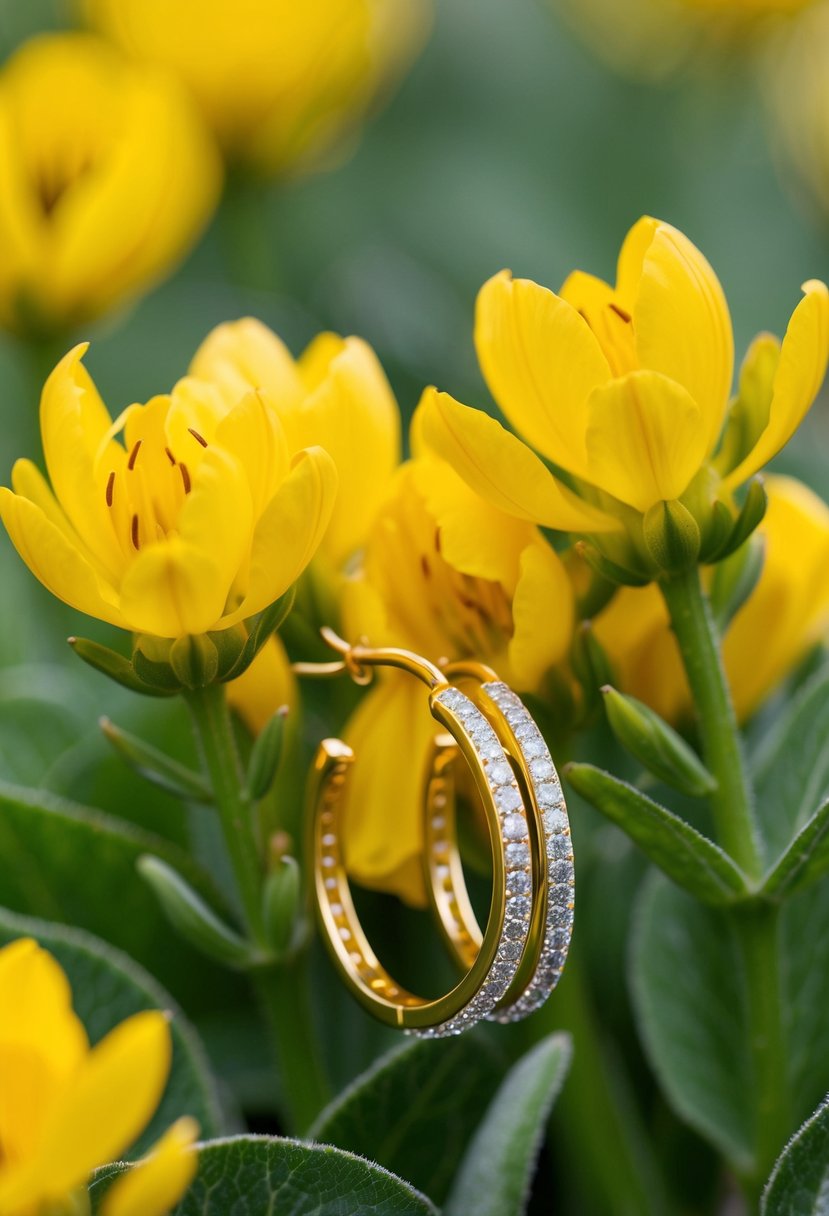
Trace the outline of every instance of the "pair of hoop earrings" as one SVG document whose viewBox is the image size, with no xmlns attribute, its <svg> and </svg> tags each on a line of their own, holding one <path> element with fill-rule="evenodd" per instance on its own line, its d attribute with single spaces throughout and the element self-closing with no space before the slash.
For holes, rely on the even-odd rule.
<svg viewBox="0 0 829 1216">
<path fill-rule="evenodd" d="M 395 666 L 420 679 L 427 687 L 431 714 L 443 729 L 434 740 L 424 786 L 424 868 L 431 905 L 446 945 L 464 976 L 456 986 L 438 999 L 425 999 L 406 990 L 394 980 L 373 952 L 356 913 L 343 860 L 341 821 L 344 791 L 356 756 L 340 739 L 325 739 L 318 748 L 309 789 L 309 826 L 314 894 L 321 931 L 344 982 L 361 1004 L 378 1019 L 419 1037 L 442 1037 L 461 1033 L 483 1019 L 506 1023 L 525 1017 L 544 1003 L 561 976 L 572 932 L 574 897 L 573 851 L 568 818 L 559 780 L 543 736 L 519 697 L 486 666 L 476 663 L 450 663 L 441 668 L 408 650 L 350 645 L 326 628 L 322 636 L 342 658 L 329 664 L 296 664 L 299 675 L 333 675 L 345 673 L 361 685 L 370 682 L 372 667 Z M 486 927 L 482 933 L 468 896 L 456 837 L 455 774 L 461 758 L 468 765 L 486 817 L 493 862 L 493 889 Z M 453 681 L 472 687 L 466 694 Z"/>
</svg>

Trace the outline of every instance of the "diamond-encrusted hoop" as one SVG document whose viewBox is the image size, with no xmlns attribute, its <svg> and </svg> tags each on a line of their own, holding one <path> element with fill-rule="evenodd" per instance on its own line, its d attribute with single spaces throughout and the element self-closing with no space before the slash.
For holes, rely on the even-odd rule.
<svg viewBox="0 0 829 1216">
<path fill-rule="evenodd" d="M 319 747 L 310 794 L 314 811 L 309 824 L 317 906 L 324 937 L 348 987 L 362 1004 L 382 1020 L 416 1036 L 433 1038 L 459 1034 L 491 1014 L 512 985 L 526 949 L 533 917 L 532 844 L 524 799 L 503 746 L 485 714 L 457 688 L 442 686 L 433 691 L 429 700 L 433 716 L 448 730 L 469 765 L 483 803 L 490 832 L 495 879 L 489 917 L 483 939 L 464 977 L 450 992 L 434 1000 L 420 998 L 397 983 L 378 960 L 366 938 L 354 908 L 341 849 L 340 817 L 344 788 L 355 756 L 340 740 L 325 740 Z M 434 840 L 445 844 L 438 823 Z"/>
<path fill-rule="evenodd" d="M 511 747 L 523 760 L 530 794 L 538 810 L 547 881 L 542 884 L 545 904 L 545 923 L 539 958 L 531 980 L 516 1000 L 492 1012 L 488 1017 L 499 1022 L 519 1020 L 536 1010 L 545 1002 L 560 978 L 571 939 L 574 909 L 574 862 L 569 821 L 558 775 L 543 736 L 520 698 L 503 682 L 490 682 L 483 685 L 482 691 L 500 711 L 507 725 Z"/>
</svg>

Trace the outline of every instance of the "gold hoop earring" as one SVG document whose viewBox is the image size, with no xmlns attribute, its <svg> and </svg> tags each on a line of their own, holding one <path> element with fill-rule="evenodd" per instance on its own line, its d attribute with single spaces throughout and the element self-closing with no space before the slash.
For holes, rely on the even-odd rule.
<svg viewBox="0 0 829 1216">
<path fill-rule="evenodd" d="M 478 704 L 449 682 L 449 672 L 407 650 L 349 645 L 328 629 L 322 635 L 342 658 L 329 664 L 295 664 L 298 675 L 334 675 L 344 672 L 363 683 L 372 666 L 394 666 L 409 672 L 428 685 L 430 712 L 446 733 L 441 733 L 425 794 L 428 851 L 426 861 L 434 907 L 450 948 L 466 974 L 447 994 L 433 1000 L 410 993 L 393 979 L 372 950 L 357 916 L 343 860 L 341 833 L 342 800 L 354 754 L 341 740 L 325 739 L 318 751 L 309 788 L 309 828 L 315 899 L 321 931 L 343 980 L 361 1004 L 382 1021 L 424 1038 L 458 1034 L 485 1017 L 505 1021 L 524 1016 L 545 1000 L 561 972 L 572 925 L 573 887 L 569 826 L 558 787 L 557 803 L 548 807 L 549 830 L 542 820 L 541 769 L 519 744 L 529 728 L 541 736 L 519 699 L 487 669 Z M 493 861 L 493 889 L 487 925 L 482 933 L 468 899 L 454 833 L 453 764 L 465 759 L 484 809 Z M 548 859 L 547 841 L 566 841 L 565 856 Z M 553 883 L 559 895 L 547 897 L 551 878 L 566 877 L 558 862 L 567 868 L 566 881 Z M 554 910 L 559 923 L 550 924 Z"/>
</svg>

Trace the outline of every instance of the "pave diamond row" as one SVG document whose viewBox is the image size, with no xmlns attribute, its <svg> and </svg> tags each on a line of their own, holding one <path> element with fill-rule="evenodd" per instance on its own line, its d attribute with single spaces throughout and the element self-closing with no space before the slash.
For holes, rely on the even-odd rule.
<svg viewBox="0 0 829 1216">
<path fill-rule="evenodd" d="M 482 985 L 469 1003 L 450 1020 L 434 1027 L 408 1031 L 421 1037 L 434 1038 L 458 1034 L 490 1015 L 511 984 L 526 946 L 532 912 L 533 890 L 528 823 L 523 799 L 507 756 L 494 730 L 482 712 L 458 689 L 449 687 L 434 698 L 456 719 L 461 729 L 469 738 L 483 769 L 498 812 L 500 839 L 506 877 L 506 910 L 494 962 Z M 439 835 L 435 843 L 436 850 L 445 848 L 443 840 Z M 438 867 L 444 862 L 442 853 L 435 858 Z"/>
<path fill-rule="evenodd" d="M 492 682 L 483 685 L 483 691 L 506 719 L 516 747 L 526 763 L 532 795 L 539 809 L 547 874 L 546 920 L 542 947 L 536 971 L 520 997 L 508 1007 L 492 1012 L 489 1017 L 502 1023 L 517 1020 L 533 1012 L 545 1002 L 560 978 L 571 938 L 574 910 L 574 863 L 569 821 L 559 779 L 543 736 L 520 698 L 504 683 Z"/>
</svg>

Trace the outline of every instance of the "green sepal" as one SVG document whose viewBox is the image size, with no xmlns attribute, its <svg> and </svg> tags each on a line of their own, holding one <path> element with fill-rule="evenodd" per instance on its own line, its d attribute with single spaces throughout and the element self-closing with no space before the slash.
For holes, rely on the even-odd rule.
<svg viewBox="0 0 829 1216">
<path fill-rule="evenodd" d="M 609 658 L 596 637 L 591 622 L 583 621 L 575 632 L 571 649 L 571 665 L 575 676 L 583 691 L 585 702 L 585 709 L 588 713 L 599 705 L 600 691 L 603 686 L 613 681 L 613 672 Z"/>
<path fill-rule="evenodd" d="M 225 680 L 235 679 L 249 667 L 259 652 L 269 639 L 281 626 L 292 609 L 296 594 L 296 588 L 294 584 L 281 597 L 255 617 L 249 619 L 246 623 L 248 630 L 247 640 L 236 662 L 221 679 Z"/>
<path fill-rule="evenodd" d="M 243 622 L 224 630 L 210 632 L 206 635 L 216 648 L 217 654 L 217 668 L 216 679 L 220 682 L 225 681 L 235 669 L 246 646 L 249 635 Z"/>
<path fill-rule="evenodd" d="M 146 634 L 134 636 L 132 664 L 140 680 L 150 687 L 168 695 L 181 692 L 182 684 L 173 671 L 169 659 L 173 643 L 170 639 L 162 639 Z"/>
<path fill-rule="evenodd" d="M 790 844 L 765 877 L 761 888 L 762 894 L 777 901 L 786 899 L 823 877 L 829 869 L 829 800 L 825 800 L 793 839 Z"/>
<path fill-rule="evenodd" d="M 289 711 L 288 706 L 284 705 L 277 709 L 260 732 L 253 745 L 248 765 L 245 786 L 247 796 L 255 802 L 266 796 L 272 787 L 278 771 L 284 748 L 285 732 L 285 721 Z"/>
<path fill-rule="evenodd" d="M 247 969 L 264 961 L 260 954 L 216 915 L 177 871 L 157 857 L 146 853 L 136 861 L 136 868 L 155 893 L 170 923 L 183 939 L 207 956 L 227 967 Z"/>
<path fill-rule="evenodd" d="M 608 721 L 617 739 L 650 772 L 668 785 L 690 796 L 701 797 L 711 793 L 716 787 L 716 780 L 681 736 L 652 709 L 634 697 L 621 693 L 608 684 L 602 688 Z"/>
<path fill-rule="evenodd" d="M 763 569 L 765 550 L 762 538 L 755 536 L 714 566 L 712 579 L 709 591 L 709 599 L 716 624 L 722 635 L 733 618 L 755 589 Z"/>
<path fill-rule="evenodd" d="M 173 695 L 177 689 L 165 689 L 146 683 L 135 669 L 134 665 L 124 656 L 90 639 L 71 637 L 67 640 L 74 652 L 86 663 L 115 682 L 132 691 L 145 695 L 160 697 Z"/>
<path fill-rule="evenodd" d="M 742 507 L 733 526 L 730 536 L 720 550 L 712 554 L 708 560 L 713 561 L 721 561 L 742 546 L 763 520 L 768 504 L 767 497 L 762 477 L 758 475 L 749 482 L 748 491 Z"/>
<path fill-rule="evenodd" d="M 705 526 L 702 531 L 702 536 L 699 557 L 699 562 L 704 565 L 728 543 L 734 524 L 734 514 L 721 499 L 716 499 L 711 507 Z"/>
<path fill-rule="evenodd" d="M 175 640 L 170 650 L 169 660 L 171 668 L 183 687 L 192 690 L 206 688 L 215 682 L 218 673 L 219 659 L 217 647 L 208 635 L 185 635 Z"/>
<path fill-rule="evenodd" d="M 612 822 L 622 829 L 665 874 L 701 902 L 710 906 L 727 906 L 748 898 L 752 893 L 745 875 L 729 855 L 674 813 L 647 797 L 634 787 L 589 764 L 571 762 L 564 770 L 566 777 L 577 792 Z"/>
<path fill-rule="evenodd" d="M 669 575 L 679 574 L 690 569 L 696 564 L 700 551 L 701 538 L 699 526 L 690 511 L 677 499 L 657 502 L 646 512 L 642 520 L 643 536 L 647 551 L 662 572 Z"/>
<path fill-rule="evenodd" d="M 263 917 L 267 939 L 278 959 L 291 952 L 301 936 L 301 877 L 298 864 L 293 857 L 285 855 L 278 859 L 275 867 L 265 880 L 263 891 Z"/>
<path fill-rule="evenodd" d="M 614 584 L 636 587 L 642 587 L 648 585 L 652 580 L 652 573 L 626 567 L 608 557 L 594 545 L 584 541 L 578 541 L 575 546 L 576 550 L 592 568 L 603 578 Z"/>
<path fill-rule="evenodd" d="M 143 740 L 117 726 L 106 717 L 102 717 L 99 722 L 102 733 L 122 759 L 141 776 L 173 795 L 187 801 L 209 804 L 213 802 L 212 792 L 201 776 Z"/>
</svg>

